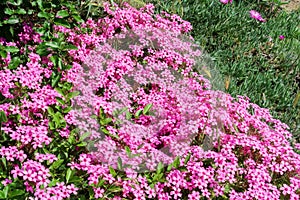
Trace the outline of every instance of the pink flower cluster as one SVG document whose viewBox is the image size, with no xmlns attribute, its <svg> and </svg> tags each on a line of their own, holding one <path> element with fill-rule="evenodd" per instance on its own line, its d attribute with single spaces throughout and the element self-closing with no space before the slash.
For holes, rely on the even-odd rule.
<svg viewBox="0 0 300 200">
<path fill-rule="evenodd" d="M 272 178 L 269 171 L 272 171 L 280 176 L 285 173 L 289 173 L 295 175 L 299 172 L 299 156 L 289 147 L 287 139 L 292 135 L 286 130 L 287 126 L 279 121 L 272 118 L 267 110 L 250 103 L 248 98 L 240 97 L 237 102 L 231 97 L 226 95 L 224 107 L 228 108 L 227 113 L 227 118 L 222 119 L 226 130 L 221 132 L 221 152 L 205 152 L 198 146 L 191 148 L 192 158 L 187 165 L 188 172 L 171 171 L 166 178 L 166 183 L 156 185 L 155 193 L 159 199 L 180 199 L 182 196 L 182 191 L 189 190 L 191 199 L 195 198 L 199 195 L 209 197 L 214 192 L 216 196 L 224 195 L 226 184 L 247 184 L 240 186 L 246 188 L 243 193 L 232 190 L 230 194 L 231 199 L 237 199 L 241 196 L 250 199 L 256 198 L 261 199 L 271 198 L 278 199 L 281 191 L 272 184 Z M 140 193 L 142 186 L 133 186 L 139 190 L 128 187 L 126 183 L 123 187 L 123 196 L 129 198 L 133 197 L 138 198 L 151 198 L 149 192 Z M 95 167 L 87 163 L 80 160 L 79 164 L 72 164 L 78 168 L 89 170 Z M 213 158 L 215 164 L 209 167 L 203 165 L 205 161 Z M 137 46 L 134 46 L 134 56 L 139 56 L 143 55 L 141 51 L 137 50 Z M 103 62 L 103 58 L 95 56 L 90 60 L 99 62 Z M 100 85 L 104 88 L 107 81 L 101 80 Z M 103 194 L 103 189 L 96 189 L 101 197 Z M 102 99 L 96 102 L 102 102 L 102 106 L 108 106 Z M 168 58 L 166 53 L 162 53 L 159 57 Z M 166 59 L 167 64 L 173 66 L 171 60 Z M 108 49 L 112 54 L 117 55 L 112 49 Z M 254 113 L 250 114 L 249 109 L 254 109 Z M 135 140 L 128 139 L 129 145 Z M 219 144 L 215 142 L 215 147 L 217 150 Z M 94 183 L 97 183 L 98 177 L 97 175 Z M 130 175 L 131 179 L 138 177 Z M 283 154 L 278 152 L 286 152 L 286 156 Z M 92 169 L 93 173 L 89 172 L 91 177 L 94 173 Z M 275 124 L 271 128 L 269 124 Z M 294 193 L 299 192 L 295 188 Z M 282 156 L 280 160 L 276 157 Z M 123 59 L 128 59 L 128 57 L 123 57 Z M 88 163 L 92 161 L 88 158 Z M 151 60 L 146 57 L 147 61 Z M 106 112 L 110 113 L 111 109 Z M 93 66 L 98 64 L 95 62 Z M 290 159 L 286 160 L 287 156 Z M 167 50 L 162 52 L 169 52 Z"/>
<path fill-rule="evenodd" d="M 35 198 L 31 198 L 33 199 L 54 200 L 60 200 L 70 198 L 70 197 L 72 194 L 76 195 L 78 190 L 79 189 L 75 187 L 74 184 L 67 185 L 66 186 L 64 182 L 59 183 L 59 182 L 53 187 L 49 187 L 45 189 L 37 189 L 34 194 Z"/>
<path fill-rule="evenodd" d="M 20 168 L 17 166 L 15 166 L 14 170 L 11 171 L 12 174 L 14 178 L 19 177 L 20 177 L 24 180 L 29 182 L 38 187 L 41 185 L 47 186 L 50 182 L 48 178 L 51 177 L 49 169 L 48 169 L 40 163 L 32 160 L 28 160 L 24 162 L 23 163 L 21 168 Z"/>
<path fill-rule="evenodd" d="M 20 39 L 20 41 L 24 43 L 25 44 L 29 43 L 27 42 L 31 42 L 33 41 L 34 43 L 38 43 L 42 41 L 40 37 L 40 34 L 36 33 L 32 28 L 32 23 L 29 24 L 25 23 L 23 25 L 23 32 L 22 32 L 18 35 Z"/>
<path fill-rule="evenodd" d="M 8 161 L 15 161 L 15 159 L 19 160 L 20 162 L 24 161 L 27 157 L 27 156 L 24 152 L 23 150 L 17 150 L 19 149 L 15 146 L 11 146 L 7 147 L 2 146 L 4 147 L 1 147 L 0 152 L 1 157 L 3 157 Z"/>
<path fill-rule="evenodd" d="M 7 63 L 1 63 L 0 80 L 0 91 L 4 97 L 13 101 L 0 104 L 0 110 L 4 111 L 8 117 L 8 122 L 2 124 L 1 130 L 17 145 L 0 148 L 0 155 L 6 159 L 13 168 L 9 173 L 9 179 L 2 181 L 3 186 L 20 179 L 32 199 L 65 199 L 77 194 L 78 190 L 89 188 L 92 193 L 86 195 L 97 198 L 126 199 L 192 199 L 206 198 L 253 199 L 278 199 L 282 198 L 299 199 L 300 191 L 300 155 L 295 152 L 289 142 L 291 135 L 286 125 L 272 117 L 268 110 L 251 103 L 248 98 L 240 96 L 236 99 L 227 94 L 211 90 L 210 82 L 201 75 L 195 72 L 198 64 L 204 65 L 196 61 L 202 54 L 193 43 L 186 39 L 184 34 L 191 30 L 191 25 L 177 16 L 164 13 L 155 16 L 152 4 L 138 10 L 129 6 L 112 10 L 105 3 L 105 9 L 108 16 L 96 21 L 91 19 L 84 22 L 80 28 L 69 29 L 62 26 L 54 26 L 54 34 L 63 35 L 69 43 L 75 45 L 79 49 L 69 51 L 68 59 L 73 68 L 62 71 L 62 82 L 71 82 L 75 89 L 81 89 L 82 94 L 91 94 L 91 100 L 82 95 L 75 100 L 83 108 L 81 121 L 76 118 L 76 109 L 64 114 L 64 119 L 67 123 L 66 127 L 56 130 L 63 140 L 67 140 L 73 127 L 94 131 L 90 138 L 98 139 L 96 129 L 100 125 L 90 120 L 90 114 L 102 112 L 107 117 L 113 117 L 111 124 L 119 119 L 113 115 L 113 97 L 127 107 L 131 115 L 151 103 L 154 109 L 162 108 L 164 114 L 169 117 L 163 119 L 161 124 L 157 122 L 160 131 L 155 134 L 149 131 L 156 126 L 149 126 L 155 119 L 143 114 L 133 124 L 119 128 L 108 124 L 104 126 L 110 134 L 105 136 L 106 141 L 94 145 L 98 152 L 83 153 L 75 156 L 66 165 L 79 174 L 84 174 L 84 187 L 78 183 L 68 185 L 61 180 L 52 186 L 48 186 L 57 180 L 52 174 L 57 172 L 43 162 L 47 159 L 50 164 L 58 158 L 55 151 L 45 154 L 37 153 L 43 148 L 50 147 L 56 136 L 49 130 L 49 114 L 46 108 L 60 105 L 57 99 L 63 97 L 47 83 L 53 70 L 48 57 L 42 58 L 35 53 L 36 42 L 33 31 L 27 27 L 25 33 L 20 35 L 21 40 L 28 42 L 30 52 L 28 62 L 13 70 L 7 70 Z M 119 149 L 122 145 L 130 148 L 132 154 L 147 153 L 169 145 L 169 153 L 181 155 L 178 165 L 167 170 L 163 167 L 160 174 L 156 174 L 157 162 L 166 157 L 154 155 L 157 160 L 136 157 L 126 161 L 125 149 Z M 118 156 L 113 154 L 114 150 L 120 150 L 124 164 L 132 164 L 138 168 L 126 168 L 115 175 L 107 163 L 118 161 Z M 204 151 L 202 138 L 206 135 L 213 135 L 212 148 Z M 134 87 L 125 81 L 124 77 L 132 76 L 131 72 L 136 73 L 133 80 L 144 87 Z M 182 136 L 191 139 L 189 146 L 178 145 L 176 136 Z M 163 80 L 147 88 L 145 83 L 150 75 L 155 80 Z M 169 73 L 176 71 L 182 75 L 183 80 L 174 83 L 175 76 Z M 117 41 L 129 41 L 130 45 L 113 48 Z M 138 169 L 143 163 L 150 172 L 139 174 Z M 103 89 L 103 93 L 95 95 L 97 89 Z M 79 87 L 85 80 L 88 87 Z M 175 84 L 175 88 L 167 87 L 169 83 Z M 30 159 L 34 151 L 36 161 Z M 131 99 L 125 98 L 127 94 L 131 95 Z M 179 82 L 188 86 L 183 88 Z M 294 146 L 299 149 L 299 143 Z M 116 170 L 118 166 L 111 166 Z M 145 162 L 139 163 L 140 159 Z M 125 38 L 130 35 L 134 37 Z"/>
<path fill-rule="evenodd" d="M 41 148 L 43 147 L 43 144 L 49 145 L 52 140 L 47 134 L 48 133 L 48 129 L 47 126 L 43 126 L 43 125 L 32 127 L 34 126 L 29 126 L 23 125 L 25 126 L 21 126 L 14 128 L 17 130 L 14 130 L 10 128 L 4 128 L 10 136 L 13 140 L 16 140 L 22 142 L 23 145 L 31 144 L 34 149 Z"/>
<path fill-rule="evenodd" d="M 47 187 L 47 186 L 50 182 L 49 177 L 51 177 L 49 169 L 48 169 L 44 166 L 38 162 L 31 160 L 27 160 L 29 161 L 24 162 L 22 168 L 19 168 L 17 165 L 11 172 L 14 178 L 18 177 L 22 178 L 25 182 L 24 183 L 27 192 L 34 193 L 35 198 L 33 199 L 43 199 L 47 200 L 62 199 L 69 198 L 71 194 L 77 194 L 78 187 L 77 189 L 73 184 L 66 186 L 64 182 L 60 183 L 56 183 L 56 186 L 52 187 Z M 43 186 L 44 189 L 40 189 L 40 186 Z M 33 187 L 36 187 L 36 190 L 34 191 Z"/>
<path fill-rule="evenodd" d="M 49 154 L 44 154 L 36 153 L 35 155 L 35 159 L 39 161 L 40 162 L 42 162 L 46 160 L 50 162 L 48 163 L 52 163 L 57 160 L 57 157 L 53 154 L 51 154 L 47 153 Z"/>
</svg>

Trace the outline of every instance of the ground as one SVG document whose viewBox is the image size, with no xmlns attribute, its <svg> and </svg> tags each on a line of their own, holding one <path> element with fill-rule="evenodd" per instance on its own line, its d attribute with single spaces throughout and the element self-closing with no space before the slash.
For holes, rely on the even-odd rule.
<svg viewBox="0 0 300 200">
<path fill-rule="evenodd" d="M 290 0 L 290 2 L 288 4 L 282 5 L 282 8 L 286 9 L 288 11 L 296 10 L 300 8 L 300 0 Z M 284 0 L 287 2 L 288 2 L 288 0 Z"/>
</svg>

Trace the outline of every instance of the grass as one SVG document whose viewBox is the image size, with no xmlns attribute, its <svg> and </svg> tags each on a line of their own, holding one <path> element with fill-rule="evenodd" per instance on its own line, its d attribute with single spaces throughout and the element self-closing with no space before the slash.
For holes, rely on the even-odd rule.
<svg viewBox="0 0 300 200">
<path fill-rule="evenodd" d="M 222 5 L 218 0 L 196 0 L 158 1 L 152 0 L 158 11 L 163 10 L 180 15 L 184 19 L 192 23 L 193 27 L 192 35 L 200 45 L 214 60 L 216 67 L 223 76 L 223 83 L 226 91 L 234 96 L 239 95 L 246 95 L 255 103 L 262 107 L 269 108 L 273 116 L 281 120 L 290 126 L 291 131 L 296 139 L 300 142 L 300 103 L 299 99 L 300 95 L 300 10 L 289 13 L 282 11 L 275 13 L 270 12 L 270 9 L 262 3 L 252 3 L 245 1 L 233 1 L 233 4 Z M 267 21 L 266 23 L 257 22 L 249 17 L 249 11 L 253 9 L 259 11 Z M 284 35 L 286 39 L 280 40 L 279 35 Z"/>
</svg>

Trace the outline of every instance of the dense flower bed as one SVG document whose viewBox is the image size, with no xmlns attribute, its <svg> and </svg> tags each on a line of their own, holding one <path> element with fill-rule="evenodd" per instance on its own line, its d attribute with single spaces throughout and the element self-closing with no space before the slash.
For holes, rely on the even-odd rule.
<svg viewBox="0 0 300 200">
<path fill-rule="evenodd" d="M 38 199 L 57 199 L 85 197 L 108 199 L 197 199 L 201 197 L 209 199 L 220 198 L 229 199 L 299 199 L 300 191 L 300 155 L 294 151 L 288 140 L 292 137 L 286 125 L 273 118 L 268 111 L 250 102 L 248 98 L 240 96 L 237 100 L 225 93 L 211 90 L 210 82 L 197 70 L 197 59 L 201 58 L 202 53 L 193 43 L 191 37 L 188 41 L 182 36 L 191 30 L 191 25 L 177 16 L 165 13 L 154 15 L 152 4 L 138 10 L 127 5 L 123 8 L 111 8 L 109 4 L 104 4 L 107 16 L 96 21 L 91 19 L 84 22 L 78 27 L 71 28 L 53 25 L 53 41 L 47 41 L 29 24 L 25 25 L 18 42 L 7 42 L 1 38 L 1 46 L 11 47 L 11 51 L 1 61 L 0 82 L 1 102 L 0 109 L 4 111 L 6 117 L 2 116 L 2 145 L 1 149 L 3 176 L 1 196 L 7 190 L 17 191 L 16 195 L 23 195 Z M 113 108 L 127 107 L 127 119 L 135 122 L 119 127 Z M 122 48 L 116 47 L 110 41 L 118 41 L 131 34 L 139 41 Z M 13 69 L 9 67 L 16 53 L 24 55 L 28 60 Z M 160 114 L 168 116 L 156 122 L 149 113 L 151 109 L 163 108 Z M 126 86 L 126 77 L 131 76 L 141 86 L 133 91 L 133 85 Z M 92 152 L 87 151 L 87 141 L 103 139 L 93 146 L 97 149 Z M 159 155 L 159 150 L 169 145 L 172 156 L 166 157 Z M 203 145 L 204 135 L 211 137 L 213 142 L 211 148 L 205 149 Z M 181 80 L 175 83 L 166 81 L 175 79 L 174 70 L 180 74 Z M 186 140 L 183 145 L 176 146 L 182 137 L 188 138 L 188 147 Z M 147 85 L 144 80 L 152 74 L 151 85 Z M 66 53 L 64 58 L 57 57 L 57 51 Z M 119 154 L 109 154 L 111 150 L 118 149 Z M 146 154 L 150 154 L 152 163 L 147 162 Z M 131 154 L 141 154 L 130 161 Z M 88 120 L 92 115 L 96 116 L 96 121 Z M 157 71 L 167 74 L 164 76 L 157 75 Z M 213 130 L 218 130 L 218 135 L 212 135 Z M 151 47 L 149 41 L 158 42 Z M 122 102 L 118 104 L 111 99 L 117 99 Z M 99 135 L 99 127 L 104 135 Z M 121 91 L 130 91 L 124 95 Z M 152 131 L 146 132 L 144 127 Z M 182 112 L 187 112 L 187 118 Z M 85 135 L 88 130 L 91 134 Z M 156 123 L 160 125 L 158 130 Z"/>
</svg>

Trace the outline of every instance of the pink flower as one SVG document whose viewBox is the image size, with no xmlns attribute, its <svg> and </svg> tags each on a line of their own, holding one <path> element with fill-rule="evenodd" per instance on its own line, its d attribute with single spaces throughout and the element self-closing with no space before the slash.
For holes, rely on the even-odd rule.
<svg viewBox="0 0 300 200">
<path fill-rule="evenodd" d="M 188 195 L 188 199 L 191 200 L 195 200 L 200 199 L 200 195 L 199 192 L 195 191 L 192 192 L 192 193 Z"/>
<path fill-rule="evenodd" d="M 13 182 L 11 181 L 13 180 L 6 179 L 1 182 L 4 186 L 5 186 Z"/>
<path fill-rule="evenodd" d="M 254 10 L 250 10 L 250 17 L 259 21 L 264 22 L 267 20 L 263 19 L 260 13 Z"/>
<path fill-rule="evenodd" d="M 225 4 L 232 3 L 232 0 L 220 0 L 221 3 Z"/>
<path fill-rule="evenodd" d="M 104 189 L 98 188 L 94 188 L 95 196 L 95 198 L 102 198 L 105 191 Z"/>
<path fill-rule="evenodd" d="M 279 38 L 281 40 L 282 40 L 286 37 L 284 35 L 280 35 Z"/>
<path fill-rule="evenodd" d="M 294 145 L 296 149 L 300 150 L 300 143 L 297 143 Z"/>
</svg>

